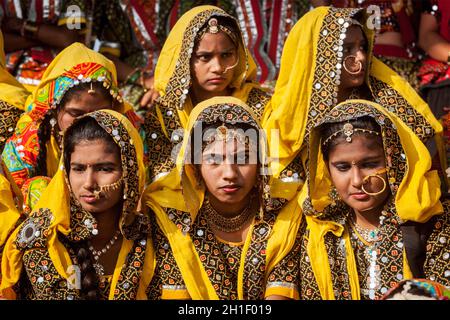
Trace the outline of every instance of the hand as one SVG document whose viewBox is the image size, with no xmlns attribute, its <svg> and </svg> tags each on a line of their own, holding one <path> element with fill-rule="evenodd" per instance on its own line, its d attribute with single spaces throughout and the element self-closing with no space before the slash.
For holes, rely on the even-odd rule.
<svg viewBox="0 0 450 320">
<path fill-rule="evenodd" d="M 146 77 L 144 81 L 144 87 L 145 89 L 146 87 L 147 91 L 141 99 L 140 104 L 141 108 L 147 108 L 147 109 L 152 106 L 155 101 L 159 96 L 159 95 L 158 91 L 154 89 L 154 77 L 152 76 L 150 77 Z"/>
</svg>

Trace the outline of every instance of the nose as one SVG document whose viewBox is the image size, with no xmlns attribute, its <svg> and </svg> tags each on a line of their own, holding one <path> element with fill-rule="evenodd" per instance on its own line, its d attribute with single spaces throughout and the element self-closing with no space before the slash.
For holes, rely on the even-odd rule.
<svg viewBox="0 0 450 320">
<path fill-rule="evenodd" d="M 357 166 L 353 166 L 351 170 L 351 182 L 352 186 L 359 189 L 362 185 L 364 183 L 363 178 L 364 180 L 364 176 L 362 172 Z"/>
<path fill-rule="evenodd" d="M 360 62 L 364 65 L 366 61 L 366 53 L 364 49 L 359 49 L 356 54 L 356 60 Z"/>
<path fill-rule="evenodd" d="M 226 163 L 226 162 L 222 164 L 223 168 L 222 175 L 223 179 L 227 181 L 235 181 L 238 176 L 237 165 L 232 163 Z"/>
<path fill-rule="evenodd" d="M 211 71 L 215 73 L 221 74 L 224 73 L 224 68 L 221 61 L 220 57 L 216 57 L 212 59 L 211 60 Z"/>
<path fill-rule="evenodd" d="M 93 191 L 97 189 L 98 185 L 96 180 L 94 170 L 93 170 L 90 168 L 86 170 L 85 178 L 83 186 L 83 188 L 89 191 Z"/>
</svg>

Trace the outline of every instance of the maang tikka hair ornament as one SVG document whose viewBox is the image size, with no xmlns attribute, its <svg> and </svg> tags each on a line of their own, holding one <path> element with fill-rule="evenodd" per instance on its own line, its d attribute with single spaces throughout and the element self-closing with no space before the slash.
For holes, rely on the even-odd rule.
<svg viewBox="0 0 450 320">
<path fill-rule="evenodd" d="M 367 129 L 359 128 L 354 128 L 353 124 L 346 122 L 343 126 L 341 130 L 339 130 L 332 134 L 323 141 L 322 145 L 326 145 L 330 140 L 338 136 L 338 134 L 342 133 L 346 136 L 345 140 L 349 143 L 353 142 L 352 141 L 352 135 L 357 131 L 372 134 L 373 134 L 377 136 L 381 135 L 378 132 Z"/>
</svg>

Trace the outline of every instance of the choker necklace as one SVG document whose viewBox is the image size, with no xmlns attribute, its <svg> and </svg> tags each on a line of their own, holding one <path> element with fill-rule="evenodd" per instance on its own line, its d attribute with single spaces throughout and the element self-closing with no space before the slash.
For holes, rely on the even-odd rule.
<svg viewBox="0 0 450 320">
<path fill-rule="evenodd" d="M 120 234 L 120 230 L 117 230 L 115 234 L 102 249 L 98 250 L 99 251 L 95 250 L 91 242 L 89 240 L 89 244 L 88 248 L 91 252 L 93 256 L 95 261 L 93 265 L 99 277 L 104 275 L 104 266 L 99 263 L 99 259 L 101 255 L 107 252 L 114 244 L 117 241 Z"/>
<path fill-rule="evenodd" d="M 205 198 L 205 208 L 206 218 L 209 224 L 219 230 L 225 232 L 232 232 L 240 230 L 244 224 L 249 218 L 253 214 L 251 209 L 254 196 L 251 196 L 248 203 L 247 207 L 242 210 L 239 214 L 231 218 L 225 217 L 216 211 L 212 206 L 208 198 Z"/>
<path fill-rule="evenodd" d="M 378 235 L 379 227 L 373 228 L 375 229 L 370 229 L 364 228 L 360 226 L 356 223 L 356 218 L 357 217 L 353 216 L 349 219 L 351 225 L 356 233 L 361 236 L 361 238 L 365 241 L 369 243 L 372 243 L 378 240 Z"/>
</svg>

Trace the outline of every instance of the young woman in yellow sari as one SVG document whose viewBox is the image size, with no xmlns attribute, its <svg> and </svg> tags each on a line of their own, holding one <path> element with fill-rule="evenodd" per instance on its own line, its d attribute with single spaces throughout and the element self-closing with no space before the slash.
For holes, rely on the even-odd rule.
<svg viewBox="0 0 450 320">
<path fill-rule="evenodd" d="M 63 50 L 52 62 L 47 68 L 39 85 L 27 102 L 26 113 L 22 116 L 17 124 L 14 134 L 7 142 L 2 155 L 3 160 L 13 179 L 19 188 L 23 188 L 29 179 L 38 176 L 52 177 L 56 174 L 61 153 L 60 148 L 63 133 L 76 117 L 95 110 L 111 107 L 117 111 L 126 114 L 133 122 L 135 113 L 127 110 L 118 94 L 115 68 L 112 62 L 101 55 L 79 43 L 75 43 Z"/>
<path fill-rule="evenodd" d="M 136 211 L 145 180 L 145 171 L 143 163 L 143 148 L 138 132 L 124 116 L 114 111 L 100 110 L 81 117 L 67 130 L 63 140 L 63 155 L 59 169 L 32 213 L 10 236 L 4 247 L 2 260 L 0 289 L 6 298 L 49 300 L 54 299 L 146 299 L 145 290 L 150 280 L 153 269 L 153 253 L 151 244 L 149 218 Z"/>
<path fill-rule="evenodd" d="M 361 9 L 343 9 L 328 7 L 319 7 L 304 15 L 290 32 L 284 47 L 281 63 L 281 67 L 274 94 L 264 113 L 262 125 L 268 132 L 268 141 L 280 141 L 271 148 L 272 156 L 280 159 L 271 163 L 275 176 L 300 182 L 305 178 L 304 173 L 305 154 L 304 148 L 311 126 L 320 121 L 326 113 L 338 103 L 350 98 L 362 98 L 379 103 L 385 109 L 408 125 L 417 122 L 427 126 L 426 130 L 418 126 L 416 134 L 424 142 L 435 136 L 439 139 L 442 134 L 442 126 L 434 117 L 428 106 L 405 80 L 372 55 L 372 50 L 374 41 L 373 18 Z M 441 154 L 444 155 L 442 142 L 438 141 Z M 274 134 L 278 135 L 279 140 L 274 139 Z"/>
<path fill-rule="evenodd" d="M 192 111 L 177 160 L 177 167 L 170 174 L 151 184 L 144 193 L 143 199 L 155 220 L 153 238 L 156 256 L 155 273 L 148 290 L 149 299 L 206 299 L 210 300 L 294 299 L 298 297 L 295 276 L 298 272 L 298 255 L 290 251 L 294 246 L 300 216 L 297 200 L 286 202 L 296 196 L 296 190 L 291 190 L 281 183 L 268 189 L 266 171 L 266 150 L 256 115 L 241 100 L 231 97 L 216 97 L 202 102 Z"/>
<path fill-rule="evenodd" d="M 183 129 L 187 127 L 188 118 L 195 105 L 209 98 L 217 96 L 233 96 L 247 103 L 259 118 L 269 98 L 268 94 L 254 81 L 256 76 L 256 66 L 246 47 L 237 20 L 219 8 L 212 6 L 199 6 L 188 11 L 179 19 L 171 31 L 160 54 L 155 72 L 155 89 L 160 95 L 159 99 L 149 111 L 145 119 L 146 140 L 149 156 L 149 181 L 155 180 L 175 167 L 175 158 L 170 156 L 175 146 L 180 143 L 183 135 Z"/>
<path fill-rule="evenodd" d="M 450 273 L 448 261 L 450 253 L 450 228 L 449 203 L 440 201 L 440 182 L 436 170 L 431 171 L 431 158 L 425 146 L 415 132 L 402 121 L 379 104 L 363 100 L 349 100 L 340 104 L 326 114 L 312 129 L 307 145 L 308 166 L 306 172 L 306 185 L 300 197 L 304 217 L 299 232 L 303 235 L 300 252 L 300 299 L 379 299 L 402 279 L 417 278 L 426 278 L 446 285 L 450 285 Z"/>
</svg>

